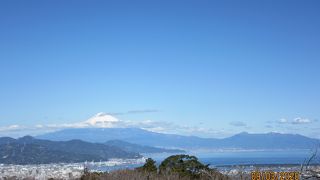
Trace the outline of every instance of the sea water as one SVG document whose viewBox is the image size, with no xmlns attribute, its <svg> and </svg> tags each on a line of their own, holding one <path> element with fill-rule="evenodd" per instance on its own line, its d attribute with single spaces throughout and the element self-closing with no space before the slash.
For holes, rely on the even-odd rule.
<svg viewBox="0 0 320 180">
<path fill-rule="evenodd" d="M 301 164 L 312 155 L 312 151 L 308 150 L 271 150 L 273 151 L 267 150 L 253 150 L 249 151 L 222 151 L 200 152 L 190 152 L 186 154 L 195 155 L 201 162 L 205 164 L 209 164 L 214 166 L 235 165 L 254 165 L 261 164 L 259 165 L 270 164 Z M 160 154 L 154 154 L 144 155 L 152 158 L 158 162 L 160 162 L 172 154 L 162 153 Z"/>
<path fill-rule="evenodd" d="M 252 150 L 250 151 L 222 151 L 200 152 L 190 152 L 184 153 L 196 156 L 202 163 L 206 164 L 210 164 L 210 167 L 214 167 L 221 168 L 240 165 L 251 166 L 249 165 L 256 166 L 284 165 L 288 166 L 292 165 L 299 166 L 305 162 L 311 155 L 313 151 L 307 150 L 272 150 L 274 151 L 266 150 Z M 135 162 L 133 161 L 129 163 L 123 163 L 111 166 L 101 165 L 103 166 L 98 165 L 92 168 L 102 171 L 109 171 L 121 169 L 132 169 L 136 167 L 142 166 L 144 164 L 142 160 L 139 160 Z M 144 158 L 151 158 L 155 160 L 158 165 L 166 158 L 175 154 L 165 153 L 158 153 L 156 154 L 143 154 Z"/>
</svg>

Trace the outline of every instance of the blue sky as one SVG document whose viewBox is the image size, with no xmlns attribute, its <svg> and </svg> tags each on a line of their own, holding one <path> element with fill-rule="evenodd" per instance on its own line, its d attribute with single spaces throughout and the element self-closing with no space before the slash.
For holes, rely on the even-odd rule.
<svg viewBox="0 0 320 180">
<path fill-rule="evenodd" d="M 34 1 L 0 1 L 0 134 L 8 136 L 10 128 L 20 132 L 19 127 L 30 127 L 37 125 L 72 123 L 86 120 L 100 111 L 112 114 L 119 119 L 137 122 L 150 121 L 171 127 L 170 132 L 211 137 L 223 137 L 242 131 L 299 133 L 312 137 L 320 137 L 319 109 L 320 93 L 320 20 L 320 1 L 253 1 L 142 1 Z M 186 128 L 191 130 L 182 132 Z"/>
</svg>

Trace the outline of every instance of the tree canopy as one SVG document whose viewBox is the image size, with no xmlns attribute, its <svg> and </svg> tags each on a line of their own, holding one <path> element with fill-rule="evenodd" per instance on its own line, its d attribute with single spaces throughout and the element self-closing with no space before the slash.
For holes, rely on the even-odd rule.
<svg viewBox="0 0 320 180">
<path fill-rule="evenodd" d="M 199 177 L 202 172 L 210 170 L 209 165 L 205 165 L 198 161 L 198 160 L 195 156 L 183 155 L 174 155 L 167 158 L 160 164 L 159 169 L 160 173 L 169 173 L 171 172 L 180 174 L 181 176 L 198 177 Z"/>
</svg>

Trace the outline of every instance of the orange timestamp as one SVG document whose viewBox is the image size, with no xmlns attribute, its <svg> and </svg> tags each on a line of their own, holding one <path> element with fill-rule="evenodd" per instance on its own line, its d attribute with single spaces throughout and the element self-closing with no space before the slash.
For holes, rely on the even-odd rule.
<svg viewBox="0 0 320 180">
<path fill-rule="evenodd" d="M 251 180 L 300 180 L 300 176 L 299 172 L 293 171 L 295 172 L 283 172 L 265 171 L 252 171 L 251 174 Z"/>
</svg>

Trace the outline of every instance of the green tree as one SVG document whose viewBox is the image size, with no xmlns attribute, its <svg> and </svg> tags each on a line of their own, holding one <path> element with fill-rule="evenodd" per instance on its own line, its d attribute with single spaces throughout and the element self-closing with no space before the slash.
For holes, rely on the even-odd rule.
<svg viewBox="0 0 320 180">
<path fill-rule="evenodd" d="M 196 178 L 200 177 L 200 174 L 205 171 L 210 171 L 209 167 L 208 166 L 210 165 L 205 165 L 198 161 L 198 159 L 194 156 L 185 155 L 181 154 L 183 155 L 175 155 L 171 156 L 166 159 L 160 164 L 159 169 L 160 173 L 177 173 L 181 176 L 187 176 L 192 178 Z"/>
<path fill-rule="evenodd" d="M 155 165 L 156 161 L 155 161 L 151 158 L 147 158 L 145 163 L 142 167 L 136 168 L 139 170 L 143 170 L 141 171 L 156 173 L 157 171 L 157 166 Z"/>
</svg>

